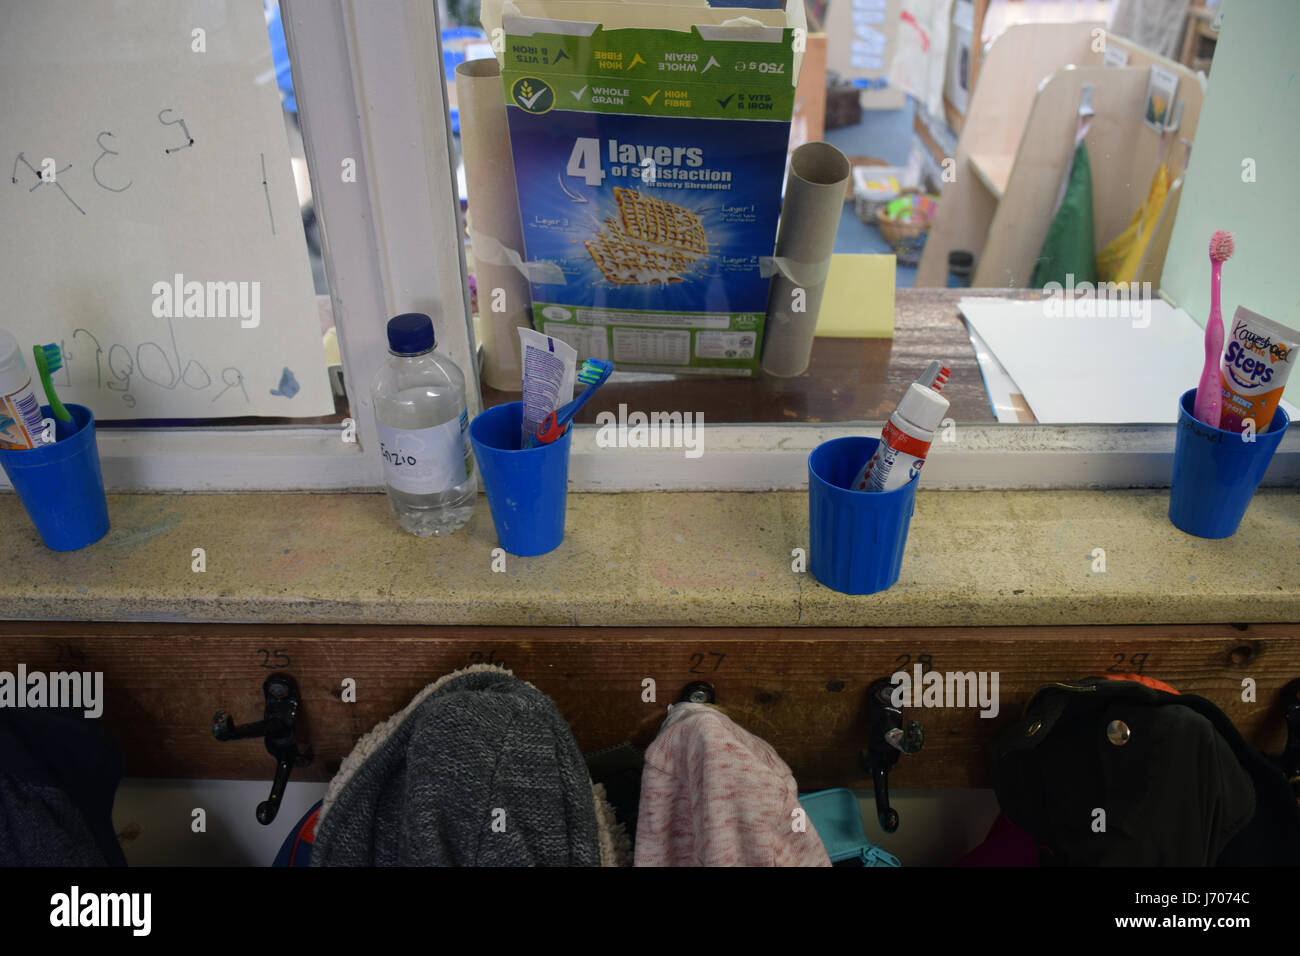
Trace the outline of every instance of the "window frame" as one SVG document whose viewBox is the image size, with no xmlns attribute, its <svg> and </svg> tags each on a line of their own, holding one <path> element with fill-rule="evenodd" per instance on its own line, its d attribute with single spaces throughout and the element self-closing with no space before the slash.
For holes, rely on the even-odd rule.
<svg viewBox="0 0 1300 956">
<path fill-rule="evenodd" d="M 431 0 L 281 0 L 284 23 L 356 441 L 348 442 L 340 426 L 101 430 L 99 444 L 106 484 L 117 491 L 272 491 L 377 490 L 383 485 L 368 384 L 386 354 L 386 317 L 405 310 L 435 313 L 440 345 L 465 371 L 471 416 L 481 407 L 437 14 Z M 1079 426 L 959 424 L 925 471 L 927 488 L 991 488 L 1152 487 L 1169 485 L 1176 425 Z M 819 442 L 849 434 L 879 435 L 879 424 L 706 424 L 705 454 L 688 460 L 681 449 L 600 448 L 597 425 L 575 428 L 569 486 L 576 491 L 722 490 L 791 490 L 807 486 L 807 455 Z M 1300 485 L 1300 430 L 1286 437 L 1268 474 L 1269 485 Z M 342 159 L 356 159 L 356 182 L 342 182 Z"/>
<path fill-rule="evenodd" d="M 281 9 L 342 364 L 352 426 L 125 428 L 99 431 L 98 440 L 106 487 L 114 491 L 219 491 L 374 490 L 382 487 L 382 466 L 373 450 L 378 439 L 367 386 L 387 354 L 385 320 L 397 312 L 424 311 L 435 316 L 439 345 L 465 371 L 471 415 L 480 405 L 457 191 L 450 162 L 451 142 L 436 9 L 428 0 L 281 0 Z M 355 182 L 343 182 L 341 162 L 347 157 L 356 160 Z"/>
</svg>

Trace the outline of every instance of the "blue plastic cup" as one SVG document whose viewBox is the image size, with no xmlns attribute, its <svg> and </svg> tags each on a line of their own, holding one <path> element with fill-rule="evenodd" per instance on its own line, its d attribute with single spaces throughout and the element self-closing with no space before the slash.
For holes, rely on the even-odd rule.
<svg viewBox="0 0 1300 956">
<path fill-rule="evenodd" d="M 93 412 L 85 406 L 68 403 L 66 407 L 74 420 L 70 423 L 55 422 L 55 443 L 33 449 L 0 450 L 0 463 L 45 545 L 52 550 L 67 551 L 83 548 L 101 539 L 109 529 L 107 503 L 96 442 Z M 50 406 L 42 406 L 44 419 L 54 419 Z"/>
<path fill-rule="evenodd" d="M 1203 538 L 1214 539 L 1230 537 L 1235 533 L 1289 424 L 1289 416 L 1279 404 L 1267 429 L 1256 434 L 1253 441 L 1245 441 L 1240 433 L 1210 427 L 1196 420 L 1193 413 L 1196 392 L 1194 388 L 1182 394 L 1174 454 L 1169 511 L 1170 521 L 1183 532 Z"/>
<path fill-rule="evenodd" d="M 547 553 L 558 547 L 563 540 L 567 497 L 568 468 L 572 426 L 554 443 L 521 450 L 522 402 L 511 402 L 483 410 L 470 424 L 469 433 L 501 547 L 508 553 L 519 556 L 534 556 Z"/>
<path fill-rule="evenodd" d="M 899 488 L 885 492 L 854 491 L 850 486 L 862 466 L 872 457 L 879 443 L 878 439 L 854 436 L 834 439 L 818 446 L 809 456 L 810 550 L 810 571 L 821 584 L 845 594 L 871 594 L 890 588 L 899 578 L 918 482 L 914 480 Z"/>
</svg>

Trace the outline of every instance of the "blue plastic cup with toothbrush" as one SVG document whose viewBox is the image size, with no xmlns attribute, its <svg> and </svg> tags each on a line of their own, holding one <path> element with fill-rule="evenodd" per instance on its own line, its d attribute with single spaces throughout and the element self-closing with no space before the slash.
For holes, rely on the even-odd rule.
<svg viewBox="0 0 1300 956">
<path fill-rule="evenodd" d="M 46 546 L 55 551 L 77 550 L 100 540 L 109 531 L 109 515 L 95 435 L 94 415 L 86 406 L 69 403 L 65 406 L 72 419 L 70 423 L 55 420 L 55 442 L 28 449 L 0 450 L 0 464 Z M 50 405 L 41 408 L 44 420 L 54 420 Z"/>
<path fill-rule="evenodd" d="M 1212 427 L 1197 420 L 1193 411 L 1198 389 L 1190 389 L 1180 398 L 1168 517 L 1174 525 L 1185 533 L 1208 539 L 1222 539 L 1235 534 L 1289 425 L 1289 416 L 1279 404 L 1268 425 L 1259 433 L 1247 436 L 1242 433 Z"/>
<path fill-rule="evenodd" d="M 98 541 L 109 531 L 108 511 L 96 441 L 93 413 L 85 406 L 61 403 L 50 376 L 62 367 L 62 353 L 56 344 L 32 347 L 34 367 L 50 405 L 39 406 L 30 375 L 15 336 L 0 328 L 0 464 L 47 548 L 60 551 L 76 550 Z"/>
<path fill-rule="evenodd" d="M 560 545 L 564 537 L 569 457 L 572 428 L 566 428 L 557 441 L 521 449 L 522 402 L 512 402 L 485 409 L 470 422 L 469 433 L 501 548 L 514 556 L 534 556 L 548 553 Z"/>
<path fill-rule="evenodd" d="M 880 440 L 857 435 L 830 440 L 816 447 L 809 456 L 810 572 L 822 585 L 845 594 L 868 594 L 886 590 L 899 579 L 918 483 L 914 479 L 893 490 L 878 492 L 856 490 L 851 486 L 862 465 L 873 457 Z"/>
</svg>

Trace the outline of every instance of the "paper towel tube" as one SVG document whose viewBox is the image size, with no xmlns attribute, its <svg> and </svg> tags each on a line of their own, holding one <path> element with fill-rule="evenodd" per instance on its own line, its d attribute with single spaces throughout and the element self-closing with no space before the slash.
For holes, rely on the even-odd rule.
<svg viewBox="0 0 1300 956">
<path fill-rule="evenodd" d="M 798 147 L 792 155 L 775 249 L 776 257 L 803 264 L 804 270 L 820 277 L 814 285 L 798 286 L 782 272 L 773 277 L 766 316 L 761 366 L 768 375 L 794 377 L 804 373 L 809 363 L 821 300 L 825 289 L 825 279 L 843 209 L 847 183 L 851 175 L 851 163 L 838 149 L 824 142 L 811 142 Z"/>
<path fill-rule="evenodd" d="M 456 83 L 471 232 L 491 236 L 507 249 L 524 252 L 503 86 L 498 61 L 493 57 L 462 62 L 456 69 Z M 488 261 L 476 254 L 474 271 L 477 283 L 481 342 L 483 349 L 482 381 L 494 389 L 513 392 L 521 391 L 520 347 L 517 326 L 531 326 L 532 303 L 530 286 L 524 275 L 511 265 Z M 493 311 L 493 305 L 504 305 L 504 311 Z"/>
</svg>

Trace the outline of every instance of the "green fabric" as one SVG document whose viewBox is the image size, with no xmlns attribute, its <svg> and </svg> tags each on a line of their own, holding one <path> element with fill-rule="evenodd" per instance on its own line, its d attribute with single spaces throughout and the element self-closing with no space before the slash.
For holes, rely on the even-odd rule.
<svg viewBox="0 0 1300 956">
<path fill-rule="evenodd" d="M 1068 184 L 1061 205 L 1050 226 L 1030 281 L 1031 288 L 1043 288 L 1050 282 L 1057 282 L 1063 287 L 1068 286 L 1067 275 L 1073 275 L 1073 285 L 1096 282 L 1096 251 L 1094 239 L 1093 201 L 1090 163 L 1086 145 L 1081 142 L 1076 150 Z"/>
</svg>

